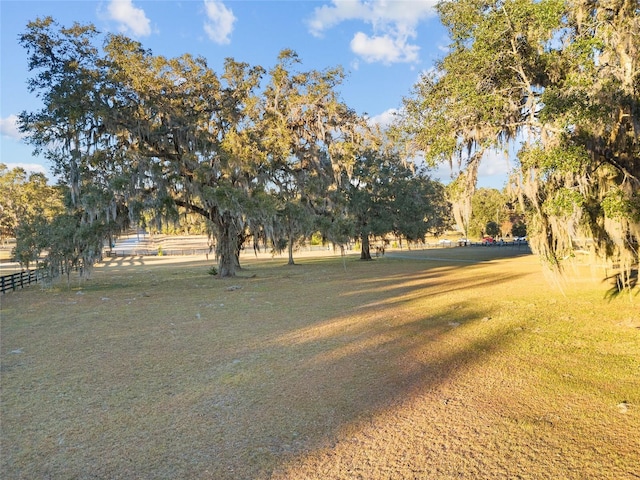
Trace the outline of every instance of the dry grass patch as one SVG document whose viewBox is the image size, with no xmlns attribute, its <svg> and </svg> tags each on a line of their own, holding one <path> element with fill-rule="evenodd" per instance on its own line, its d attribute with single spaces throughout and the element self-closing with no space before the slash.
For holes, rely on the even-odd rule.
<svg viewBox="0 0 640 480">
<path fill-rule="evenodd" d="M 566 286 L 565 296 L 549 288 L 534 257 L 487 247 L 395 253 L 369 263 L 351 257 L 301 258 L 298 266 L 284 267 L 282 259 L 248 259 L 244 277 L 224 282 L 207 275 L 207 266 L 188 257 L 113 259 L 95 270 L 93 278 L 80 286 L 28 289 L 2 296 L 2 464 L 5 478 L 197 478 L 201 479 L 494 478 L 638 478 L 640 435 L 640 306 L 626 297 L 604 302 L 602 289 L 581 283 Z"/>
</svg>

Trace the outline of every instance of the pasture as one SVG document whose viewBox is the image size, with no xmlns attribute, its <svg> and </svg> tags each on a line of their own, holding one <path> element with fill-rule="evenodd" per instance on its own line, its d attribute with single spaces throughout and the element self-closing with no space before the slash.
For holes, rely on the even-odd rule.
<svg viewBox="0 0 640 480">
<path fill-rule="evenodd" d="M 592 282 L 586 273 L 563 285 L 563 293 L 544 275 L 536 258 L 518 249 L 472 247 L 394 252 L 367 263 L 351 255 L 302 256 L 296 266 L 285 266 L 286 259 L 245 256 L 240 278 L 222 281 L 207 274 L 209 265 L 200 257 L 130 257 L 110 259 L 97 267 L 89 281 L 56 284 L 51 288 L 31 287 L 1 296 L 1 472 L 5 479 L 433 479 L 487 478 L 640 479 L 640 296 L 604 299 L 605 285 Z"/>
</svg>

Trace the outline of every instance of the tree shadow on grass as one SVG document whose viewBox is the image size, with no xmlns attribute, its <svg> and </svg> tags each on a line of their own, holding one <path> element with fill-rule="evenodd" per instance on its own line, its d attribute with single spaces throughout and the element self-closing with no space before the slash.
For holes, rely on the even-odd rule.
<svg viewBox="0 0 640 480">
<path fill-rule="evenodd" d="M 406 317 L 400 306 L 426 293 L 425 283 L 435 278 L 440 280 L 439 293 L 448 293 L 464 287 L 458 283 L 422 271 L 403 276 L 408 286 L 398 286 L 394 274 L 387 277 L 387 287 L 365 290 L 354 285 L 356 296 L 377 299 L 339 315 L 316 319 L 301 327 L 285 329 L 227 358 L 210 371 L 211 384 L 206 386 L 192 406 L 200 417 L 197 426 L 192 425 L 177 438 L 189 438 L 188 444 L 216 462 L 208 467 L 214 478 L 266 478 L 311 452 L 333 445 L 347 426 L 360 423 L 420 392 L 436 389 L 457 373 L 500 351 L 511 338 L 500 331 L 465 340 L 458 338 L 458 329 L 480 321 L 493 313 L 463 301 Z M 488 279 L 475 278 L 464 284 L 465 288 L 483 288 Z M 322 309 L 321 300 L 308 304 L 309 309 Z M 509 282 L 519 276 L 514 274 L 491 285 Z M 184 445 L 175 445 L 176 450 L 184 449 Z"/>
<path fill-rule="evenodd" d="M 456 248 L 419 249 L 411 250 L 395 250 L 387 253 L 386 258 L 391 259 L 409 259 L 427 261 L 434 261 L 454 264 L 461 263 L 472 264 L 489 262 L 509 258 L 514 258 L 532 256 L 532 252 L 528 246 L 519 246 L 506 245 L 491 247 L 479 246 Z"/>
<path fill-rule="evenodd" d="M 421 392 L 436 389 L 457 373 L 500 351 L 510 337 L 499 331 L 467 341 L 451 340 L 460 326 L 479 321 L 490 313 L 463 303 L 455 305 L 457 314 L 442 310 L 408 321 L 397 321 L 378 313 L 364 312 L 357 318 L 350 316 L 332 319 L 323 325 L 316 325 L 300 331 L 292 331 L 237 359 L 232 360 L 221 378 L 234 385 L 229 389 L 211 388 L 197 401 L 204 431 L 218 430 L 218 438 L 226 440 L 218 459 L 224 459 L 214 478 L 234 478 L 239 471 L 242 478 L 260 478 L 280 469 L 286 470 L 286 464 L 313 451 L 335 445 L 345 427 L 370 420 L 379 412 L 392 407 Z M 218 423 L 221 413 L 225 421 Z M 240 414 L 233 417 L 232 410 Z"/>
<path fill-rule="evenodd" d="M 28 450 L 11 448 L 4 466 L 18 478 L 210 478 L 214 479 L 267 478 L 314 451 L 332 446 L 346 428 L 367 421 L 413 395 L 438 388 L 454 376 L 502 350 L 512 337 L 498 328 L 462 336 L 463 332 L 493 313 L 463 298 L 420 309 L 411 303 L 421 298 L 502 285 L 519 277 L 515 274 L 494 281 L 476 274 L 461 281 L 451 277 L 457 268 L 433 269 L 378 266 L 377 270 L 367 274 L 358 273 L 360 281 L 347 282 L 340 266 L 332 270 L 330 261 L 322 283 L 304 285 L 304 274 L 317 275 L 317 266 L 305 269 L 297 277 L 280 284 L 267 278 L 264 292 L 248 283 L 246 289 L 231 293 L 218 288 L 210 310 L 202 310 L 202 319 L 185 312 L 182 317 L 150 319 L 140 331 L 133 330 L 137 318 L 112 320 L 110 330 L 97 331 L 103 324 L 97 318 L 85 336 L 92 339 L 90 347 L 81 339 L 68 338 L 51 351 L 65 350 L 61 356 L 49 360 L 57 367 L 43 368 L 44 380 L 28 385 L 29 403 L 13 406 L 8 423 L 33 433 Z M 298 295 L 298 308 L 287 311 L 269 309 L 272 304 L 290 305 L 290 295 Z M 180 291 L 164 300 L 179 301 Z M 328 282 L 329 289 L 317 295 L 319 289 Z M 233 318 L 227 312 L 236 305 Z M 38 414 L 46 405 L 47 415 Z M 85 366 L 78 365 L 84 354 Z"/>
</svg>

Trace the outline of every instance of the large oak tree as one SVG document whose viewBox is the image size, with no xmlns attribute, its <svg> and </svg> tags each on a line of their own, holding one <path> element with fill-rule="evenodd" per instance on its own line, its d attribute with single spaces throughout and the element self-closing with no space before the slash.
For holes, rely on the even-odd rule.
<svg viewBox="0 0 640 480">
<path fill-rule="evenodd" d="M 438 11 L 452 41 L 449 51 L 432 72 L 425 74 L 405 103 L 406 108 L 400 131 L 432 162 L 459 160 L 466 169 L 456 191 L 458 204 L 464 206 L 460 198 L 471 195 L 475 187 L 478 164 L 488 148 L 520 148 L 513 184 L 527 213 L 528 231 L 532 247 L 553 269 L 562 270 L 564 259 L 571 257 L 579 242 L 592 245 L 592 253 L 601 259 L 620 264 L 627 273 L 638 260 L 638 240 L 640 236 L 640 39 L 640 9 L 636 0 L 594 2 L 586 0 L 458 0 L 439 3 Z"/>
<path fill-rule="evenodd" d="M 36 149 L 44 151 L 71 190 L 73 203 L 81 214 L 82 222 L 90 224 L 102 214 L 114 220 L 125 211 L 133 221 L 145 210 L 155 211 L 159 220 L 183 207 L 208 219 L 215 234 L 219 276 L 234 276 L 239 266 L 239 250 L 248 235 L 274 231 L 274 223 L 284 216 L 285 231 L 292 244 L 298 232 L 293 207 L 312 203 L 352 155 L 359 119 L 339 100 L 335 90 L 344 76 L 340 70 L 291 72 L 289 60 L 296 59 L 294 52 L 283 52 L 279 65 L 272 70 L 270 86 L 262 92 L 260 82 L 267 73 L 263 68 L 228 59 L 220 76 L 210 69 L 204 59 L 186 54 L 177 58 L 158 57 L 134 40 L 118 35 L 108 35 L 101 50 L 94 44 L 99 35 L 93 26 L 59 27 L 51 17 L 30 22 L 20 41 L 30 54 L 30 89 L 44 101 L 42 110 L 20 114 L 20 126 Z"/>
<path fill-rule="evenodd" d="M 391 234 L 397 237 L 406 239 L 411 242 L 423 242 L 427 233 L 439 234 L 449 227 L 449 218 L 450 206 L 446 199 L 444 186 L 438 182 L 431 179 L 424 170 L 416 170 L 415 166 L 402 159 L 396 152 L 386 152 L 382 149 L 365 151 L 356 156 L 350 176 L 344 179 L 339 190 L 343 199 L 346 218 L 350 221 L 352 234 L 361 242 L 361 260 L 371 260 L 370 241 L 377 239 L 385 240 L 386 236 Z"/>
<path fill-rule="evenodd" d="M 298 240 L 309 236 L 317 227 L 317 219 L 327 214 L 330 191 L 340 183 L 343 171 L 349 177 L 356 155 L 372 137 L 366 122 L 338 98 L 337 88 L 345 78 L 342 68 L 333 68 L 322 71 L 299 71 L 298 66 L 300 61 L 296 53 L 290 50 L 283 50 L 280 55 L 278 64 L 270 71 L 270 79 L 262 98 L 262 114 L 259 126 L 262 137 L 262 144 L 269 167 L 271 190 L 277 202 L 278 220 L 269 234 L 274 245 L 287 244 L 289 264 L 294 264 L 293 249 Z"/>
</svg>

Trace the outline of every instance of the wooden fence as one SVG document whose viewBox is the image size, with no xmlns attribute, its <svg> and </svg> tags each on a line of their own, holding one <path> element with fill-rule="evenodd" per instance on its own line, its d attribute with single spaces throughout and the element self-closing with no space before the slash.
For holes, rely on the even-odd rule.
<svg viewBox="0 0 640 480">
<path fill-rule="evenodd" d="M 208 248 L 176 249 L 159 249 L 155 248 L 153 249 L 120 249 L 104 252 L 105 257 L 117 257 L 140 256 L 175 256 L 198 255 L 205 255 L 211 253 Z"/>
<path fill-rule="evenodd" d="M 4 293 L 8 291 L 14 291 L 19 288 L 23 288 L 34 283 L 41 282 L 45 279 L 46 274 L 44 269 L 39 269 L 35 270 L 28 270 L 8 275 L 0 276 L 0 293 Z"/>
</svg>

